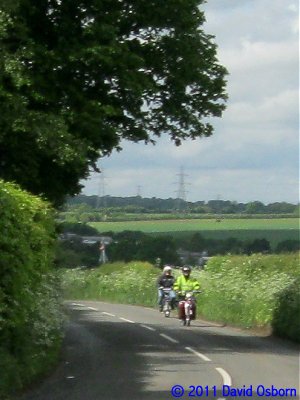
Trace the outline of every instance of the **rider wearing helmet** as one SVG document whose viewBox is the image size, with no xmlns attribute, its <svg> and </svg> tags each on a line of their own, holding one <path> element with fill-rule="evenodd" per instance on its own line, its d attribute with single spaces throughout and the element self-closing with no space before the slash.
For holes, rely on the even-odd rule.
<svg viewBox="0 0 300 400">
<path fill-rule="evenodd" d="M 200 286 L 198 281 L 190 276 L 191 272 L 191 267 L 187 265 L 184 265 L 182 269 L 182 275 L 179 276 L 176 281 L 174 285 L 174 289 L 178 294 L 180 297 L 185 296 L 185 293 L 200 289 Z"/>
<path fill-rule="evenodd" d="M 163 274 L 159 277 L 157 281 L 158 289 L 158 300 L 159 310 L 162 311 L 162 301 L 164 293 L 163 292 L 162 288 L 173 288 L 173 287 L 175 280 L 174 276 L 172 274 L 172 267 L 168 265 L 166 265 L 163 269 Z M 172 308 L 174 308 L 174 302 L 176 297 L 175 293 L 172 289 L 170 292 L 171 304 Z"/>
<path fill-rule="evenodd" d="M 190 325 L 190 319 L 196 319 L 196 303 L 193 297 L 193 291 L 198 291 L 200 288 L 199 282 L 195 278 L 191 278 L 190 273 L 191 275 L 191 266 L 185 265 L 182 269 L 182 274 L 177 279 L 174 285 L 174 290 L 177 292 L 179 300 L 178 307 L 178 316 L 181 321 L 183 325 Z"/>
</svg>

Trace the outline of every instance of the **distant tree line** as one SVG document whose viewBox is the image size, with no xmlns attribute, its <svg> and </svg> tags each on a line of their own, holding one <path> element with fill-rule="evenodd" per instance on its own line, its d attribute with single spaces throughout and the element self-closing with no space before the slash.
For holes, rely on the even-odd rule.
<svg viewBox="0 0 300 400">
<path fill-rule="evenodd" d="M 127 197 L 120 197 L 106 196 L 102 197 L 94 196 L 79 195 L 73 198 L 69 198 L 62 209 L 63 212 L 72 212 L 87 213 L 86 217 L 87 221 L 96 220 L 99 211 L 107 216 L 127 213 L 134 214 L 161 213 L 170 214 L 177 212 L 184 212 L 192 214 L 213 214 L 226 215 L 230 214 L 249 215 L 269 214 L 284 215 L 297 215 L 299 212 L 299 205 L 283 202 L 275 202 L 266 205 L 259 201 L 244 203 L 226 200 L 215 200 L 190 202 L 172 198 L 162 199 L 154 197 L 150 198 L 143 198 L 139 196 Z"/>
<path fill-rule="evenodd" d="M 292 252 L 299 250 L 299 241 L 295 240 L 286 240 L 279 243 L 274 250 L 271 247 L 269 241 L 264 238 L 258 238 L 250 240 L 240 240 L 236 238 L 220 239 L 211 239 L 205 238 L 199 233 L 194 233 L 184 239 L 166 235 L 153 236 L 139 231 L 124 231 L 119 233 L 109 232 L 102 232 L 101 235 L 105 236 L 110 236 L 114 242 L 106 247 L 106 252 L 110 262 L 119 261 L 148 261 L 154 264 L 158 256 L 161 260 L 161 264 L 170 263 L 176 265 L 180 265 L 181 261 L 177 250 L 185 250 L 191 252 L 207 252 L 209 256 L 228 254 L 240 254 L 267 253 L 273 252 L 278 253 Z M 56 260 L 58 266 L 67 267 L 71 267 L 83 265 L 90 267 L 94 267 L 99 265 L 99 244 L 89 245 L 85 245 L 77 238 L 73 238 L 69 241 L 58 241 Z M 100 235 L 97 230 L 85 224 L 69 223 L 64 222 L 60 226 L 60 231 L 75 233 L 78 235 Z M 196 263 L 192 255 L 188 261 L 191 265 Z"/>
</svg>

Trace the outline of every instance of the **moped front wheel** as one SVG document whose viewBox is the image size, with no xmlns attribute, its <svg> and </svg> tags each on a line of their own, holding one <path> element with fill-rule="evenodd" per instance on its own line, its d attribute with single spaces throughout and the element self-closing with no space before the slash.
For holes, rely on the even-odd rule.
<svg viewBox="0 0 300 400">
<path fill-rule="evenodd" d="M 171 307 L 170 309 L 170 305 L 167 301 L 167 303 L 165 303 L 164 307 L 164 311 L 165 317 L 169 317 L 170 315 Z"/>
</svg>

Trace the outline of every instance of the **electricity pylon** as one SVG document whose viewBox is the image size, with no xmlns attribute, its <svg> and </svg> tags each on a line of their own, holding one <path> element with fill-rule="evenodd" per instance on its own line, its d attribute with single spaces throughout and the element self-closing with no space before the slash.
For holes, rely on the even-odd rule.
<svg viewBox="0 0 300 400">
<path fill-rule="evenodd" d="M 188 175 L 184 173 L 184 169 L 181 165 L 179 174 L 176 175 L 179 176 L 179 181 L 177 182 L 178 186 L 177 194 L 178 204 L 178 210 L 182 210 L 186 201 L 186 196 L 188 192 L 186 189 L 186 186 L 185 177 L 188 176 Z"/>
</svg>

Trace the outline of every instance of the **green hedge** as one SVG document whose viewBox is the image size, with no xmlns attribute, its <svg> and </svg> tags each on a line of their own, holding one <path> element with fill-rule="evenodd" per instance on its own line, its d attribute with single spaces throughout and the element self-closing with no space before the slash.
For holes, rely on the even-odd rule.
<svg viewBox="0 0 300 400">
<path fill-rule="evenodd" d="M 298 253 L 279 255 L 267 255 L 257 254 L 250 256 L 235 256 L 213 257 L 203 271 L 193 270 L 192 274 L 201 284 L 203 291 L 198 297 L 198 313 L 200 317 L 245 328 L 272 328 L 275 335 L 296 341 L 300 341 L 300 278 L 299 257 Z M 65 270 L 63 274 L 63 285 L 65 297 L 69 299 L 78 299 L 101 300 L 130 304 L 135 304 L 156 307 L 157 299 L 156 280 L 161 271 L 147 263 L 137 262 L 132 262 L 128 264 L 122 263 L 107 264 L 99 268 L 88 270 L 79 269 Z M 175 270 L 174 273 L 177 277 L 180 271 Z"/>
<path fill-rule="evenodd" d="M 287 287 L 279 294 L 277 302 L 274 313 L 272 324 L 274 334 L 281 337 L 287 337 L 293 340 L 300 342 L 300 279 L 299 277 L 293 281 L 292 284 Z"/>
<path fill-rule="evenodd" d="M 204 293 L 201 297 L 201 311 L 203 316 L 209 319 L 232 324 L 248 328 L 267 327 L 272 327 L 274 334 L 296 341 L 300 341 L 300 304 L 299 285 L 300 279 L 299 252 L 282 255 L 265 255 L 257 254 L 250 256 L 235 256 L 213 257 L 200 275 L 204 286 Z"/>
<path fill-rule="evenodd" d="M 131 262 L 127 264 L 122 262 L 115 262 L 117 263 L 107 264 L 98 268 L 88 270 L 76 269 L 69 269 L 64 271 L 62 280 L 65 298 L 70 299 L 101 300 L 126 304 L 134 304 L 146 306 L 155 306 L 157 302 L 156 280 L 160 271 L 147 262 Z"/>
<path fill-rule="evenodd" d="M 18 390 L 28 383 L 35 377 L 49 368 L 57 357 L 61 339 L 62 314 L 60 308 L 59 283 L 58 278 L 53 269 L 54 245 L 56 238 L 53 211 L 46 202 L 19 189 L 17 185 L 0 181 L 0 327 L 0 398 L 9 392 Z"/>
</svg>

